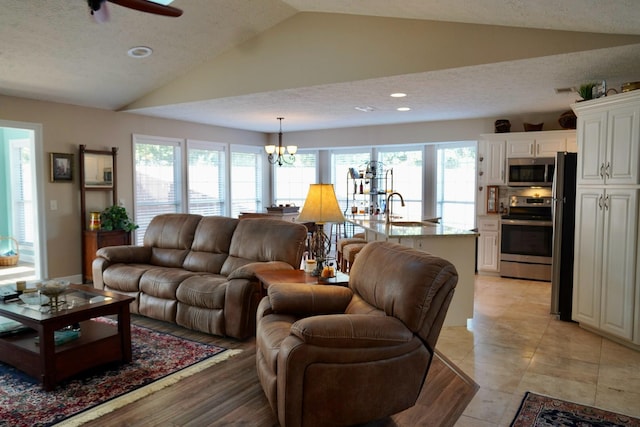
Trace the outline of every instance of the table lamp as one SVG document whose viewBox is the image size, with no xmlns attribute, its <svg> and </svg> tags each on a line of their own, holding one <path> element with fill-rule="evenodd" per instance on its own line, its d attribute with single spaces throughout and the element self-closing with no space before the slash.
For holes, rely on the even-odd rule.
<svg viewBox="0 0 640 427">
<path fill-rule="evenodd" d="M 329 237 L 324 232 L 323 227 L 325 222 L 338 223 L 343 223 L 345 219 L 337 200 L 334 189 L 333 184 L 311 184 L 303 207 L 297 219 L 298 222 L 313 222 L 317 225 L 316 230 L 312 235 L 311 246 L 311 250 L 317 262 L 313 275 L 320 275 L 330 250 L 331 244 Z"/>
</svg>

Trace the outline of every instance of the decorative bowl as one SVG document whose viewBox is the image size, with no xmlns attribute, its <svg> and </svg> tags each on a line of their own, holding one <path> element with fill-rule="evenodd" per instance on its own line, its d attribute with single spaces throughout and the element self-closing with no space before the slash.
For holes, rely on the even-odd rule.
<svg viewBox="0 0 640 427">
<path fill-rule="evenodd" d="M 66 290 L 69 285 L 69 281 L 57 280 L 51 280 L 43 283 L 41 288 L 39 289 L 41 294 L 51 298 L 55 298 L 62 294 Z"/>
</svg>

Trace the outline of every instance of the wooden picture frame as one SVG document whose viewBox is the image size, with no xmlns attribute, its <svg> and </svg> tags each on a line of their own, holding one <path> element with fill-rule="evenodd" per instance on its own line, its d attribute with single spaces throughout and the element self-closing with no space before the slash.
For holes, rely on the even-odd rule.
<svg viewBox="0 0 640 427">
<path fill-rule="evenodd" d="M 74 155 L 69 153 L 50 153 L 50 181 L 55 183 L 60 182 L 73 182 L 74 160 Z"/>
<path fill-rule="evenodd" d="M 498 213 L 499 207 L 498 208 L 499 202 L 499 186 L 487 186 L 487 194 L 486 209 L 487 213 Z"/>
</svg>

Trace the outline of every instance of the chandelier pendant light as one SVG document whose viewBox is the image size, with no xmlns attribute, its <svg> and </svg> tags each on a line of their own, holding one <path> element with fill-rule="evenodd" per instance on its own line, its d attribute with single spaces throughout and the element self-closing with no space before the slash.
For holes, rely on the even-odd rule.
<svg viewBox="0 0 640 427">
<path fill-rule="evenodd" d="M 290 164 L 294 163 L 295 159 L 295 155 L 298 147 L 294 145 L 283 146 L 282 141 L 283 137 L 282 128 L 282 123 L 283 117 L 278 117 L 280 124 L 278 138 L 278 145 L 266 145 L 265 150 L 268 155 L 268 160 L 270 164 L 278 164 L 280 167 L 284 164 Z"/>
</svg>

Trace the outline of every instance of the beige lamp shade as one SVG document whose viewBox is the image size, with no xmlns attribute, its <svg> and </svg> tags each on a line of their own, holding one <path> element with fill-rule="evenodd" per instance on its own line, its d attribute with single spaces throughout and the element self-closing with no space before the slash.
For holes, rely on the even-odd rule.
<svg viewBox="0 0 640 427">
<path fill-rule="evenodd" d="M 308 194 L 301 212 L 296 220 L 299 222 L 313 222 L 321 224 L 328 222 L 338 223 L 346 221 L 337 200 L 334 189 L 333 184 L 311 184 L 309 190 Z"/>
</svg>

